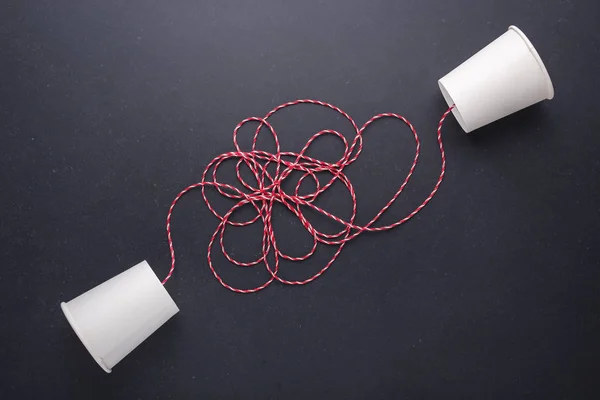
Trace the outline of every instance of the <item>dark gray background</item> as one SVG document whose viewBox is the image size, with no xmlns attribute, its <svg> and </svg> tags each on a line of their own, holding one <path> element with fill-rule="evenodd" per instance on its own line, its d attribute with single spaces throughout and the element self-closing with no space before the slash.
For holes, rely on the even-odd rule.
<svg viewBox="0 0 600 400">
<path fill-rule="evenodd" d="M 0 399 L 50 398 L 54 399 L 329 398 L 590 399 L 599 397 L 600 318 L 599 265 L 600 124 L 597 116 L 600 62 L 599 2 L 578 0 L 426 1 L 60 1 L 4 2 L 0 16 L 0 212 L 1 258 Z M 403 216 L 428 194 L 440 169 L 434 129 L 445 107 L 436 80 L 514 24 L 521 28 L 537 47 L 554 82 L 557 97 L 466 136 L 451 117 L 444 130 L 449 172 L 437 197 L 415 220 L 391 232 L 363 235 L 345 248 L 336 264 L 319 280 L 305 287 L 272 286 L 256 295 L 236 295 L 219 286 L 206 265 L 206 245 L 217 222 L 196 192 L 183 200 L 172 221 L 179 265 L 167 288 L 182 311 L 106 375 L 94 362 L 66 322 L 58 305 L 146 258 L 161 278 L 167 274 L 169 261 L 163 222 L 171 200 L 182 187 L 199 180 L 205 164 L 218 154 L 231 149 L 232 128 L 244 117 L 261 116 L 281 102 L 307 97 L 333 102 L 362 123 L 377 112 L 399 112 L 411 120 L 422 136 L 423 152 L 420 166 L 404 196 L 382 220 L 388 223 Z M 408 129 L 388 120 L 366 132 L 364 154 L 348 172 L 358 192 L 360 222 L 365 222 L 387 201 L 405 175 L 414 151 Z M 284 150 L 299 150 L 311 134 L 324 127 L 352 131 L 331 112 L 306 105 L 274 117 Z M 298 255 L 310 240 L 288 214 L 277 208 L 275 221 L 282 247 Z M 227 245 L 239 258 L 248 260 L 259 251 L 258 227 L 231 233 Z M 217 266 L 230 283 L 247 288 L 265 278 L 265 271 L 235 270 L 216 255 Z M 304 278 L 324 264 L 332 249 L 323 249 L 305 265 L 282 266 L 285 277 Z M 348 212 L 348 197 L 341 191 L 327 195 L 321 204 L 341 215 Z M 325 139 L 312 154 L 332 161 L 340 155 L 340 146 Z M 230 203 L 215 199 L 224 210 Z"/>
</svg>

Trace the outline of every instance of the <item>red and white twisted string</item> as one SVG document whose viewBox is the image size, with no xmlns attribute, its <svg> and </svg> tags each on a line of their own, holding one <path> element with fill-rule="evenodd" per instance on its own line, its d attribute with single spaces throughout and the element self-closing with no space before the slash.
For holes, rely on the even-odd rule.
<svg viewBox="0 0 600 400">
<path fill-rule="evenodd" d="M 280 105 L 272 110 L 263 118 L 253 117 L 245 119 L 236 126 L 233 133 L 234 151 L 218 155 L 206 166 L 201 181 L 184 188 L 172 202 L 167 217 L 166 228 L 171 257 L 171 269 L 162 283 L 164 284 L 171 278 L 175 267 L 175 257 L 171 229 L 171 217 L 175 206 L 182 196 L 192 189 L 200 187 L 207 206 L 220 221 L 208 244 L 208 264 L 213 274 L 224 287 L 238 293 L 252 293 L 263 289 L 276 280 L 284 284 L 303 285 L 313 281 L 323 274 L 334 262 L 346 243 L 365 231 L 382 231 L 391 229 L 405 223 L 426 206 L 438 190 L 445 174 L 446 162 L 441 133 L 442 124 L 451 111 L 453 106 L 442 115 L 438 125 L 437 136 L 441 157 L 441 169 L 439 177 L 431 192 L 418 207 L 403 218 L 389 225 L 376 227 L 372 226 L 395 201 L 407 185 L 416 167 L 420 152 L 420 142 L 416 131 L 410 122 L 399 114 L 383 113 L 370 118 L 360 129 L 348 114 L 336 106 L 316 100 L 302 99 Z M 355 225 L 357 205 L 355 190 L 344 172 L 344 168 L 356 161 L 362 150 L 362 134 L 373 122 L 383 118 L 395 118 L 401 120 L 410 128 L 416 143 L 415 157 L 409 172 L 397 191 L 386 205 L 365 226 Z M 278 136 L 268 120 L 278 110 L 302 103 L 308 103 L 327 107 L 343 115 L 352 125 L 356 134 L 350 146 L 343 135 L 333 130 L 322 130 L 311 137 L 299 153 L 281 151 Z M 282 203 L 299 219 L 304 227 L 313 237 L 313 247 L 305 256 L 293 257 L 282 253 L 278 248 L 272 225 L 272 210 L 275 203 Z M 218 236 L 223 255 L 233 264 L 244 267 L 264 264 L 270 276 L 266 282 L 252 289 L 238 289 L 227 284 L 215 270 L 211 257 L 211 250 Z M 226 226 L 247 226 L 260 220 L 263 224 L 262 256 L 251 262 L 241 262 L 232 258 L 225 249 L 223 241 Z M 307 279 L 298 281 L 286 280 L 278 275 L 280 258 L 293 261 L 306 260 L 314 254 L 318 243 L 338 246 L 333 256 L 322 269 Z M 346 221 L 315 205 L 314 200 L 337 180 L 341 181 L 349 191 L 353 205 L 351 218 Z M 335 136 L 342 140 L 346 150 L 340 160 L 334 163 L 327 163 L 304 154 L 315 139 L 326 134 Z M 334 235 L 318 232 L 302 213 L 302 206 L 308 207 L 336 221 L 345 227 Z M 205 186 L 213 186 L 221 195 L 239 201 L 222 216 L 213 208 L 205 193 Z M 236 175 L 242 189 L 217 181 L 216 174 L 223 161 L 237 158 Z M 255 120 L 259 125 L 254 135 L 251 151 L 242 151 L 237 141 L 238 132 L 243 125 Z M 275 153 L 257 150 L 256 145 L 259 134 L 265 125 L 271 133 L 276 147 Z M 257 215 L 248 221 L 240 222 L 231 221 L 230 217 L 234 211 L 247 204 L 253 205 Z M 299 178 L 293 194 L 285 193 L 280 184 L 294 171 L 300 171 L 303 175 Z M 312 178 L 316 186 L 315 192 L 299 195 L 299 188 L 306 178 Z M 242 178 L 240 169 L 243 162 L 255 176 L 256 184 L 251 184 Z M 315 174 L 327 171 L 333 177 L 323 186 Z M 270 265 L 268 256 L 273 250 L 274 264 Z M 275 174 L 271 173 L 266 169 L 270 165 L 275 165 Z M 208 176 L 212 168 L 212 179 Z"/>
</svg>

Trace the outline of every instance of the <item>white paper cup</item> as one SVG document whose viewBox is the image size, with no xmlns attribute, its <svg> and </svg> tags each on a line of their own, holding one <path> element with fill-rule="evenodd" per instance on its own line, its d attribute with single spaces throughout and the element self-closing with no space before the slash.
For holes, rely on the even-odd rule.
<svg viewBox="0 0 600 400">
<path fill-rule="evenodd" d="M 61 303 L 61 307 L 68 321 L 86 348 L 99 365 L 107 372 L 162 325 L 180 310 L 145 260 L 109 280 L 84 293 L 67 303 Z"/>
<path fill-rule="evenodd" d="M 538 53 L 522 31 L 512 25 L 506 32 L 438 81 L 440 89 L 448 105 L 456 104 L 453 113 L 462 128 L 467 133 L 543 100 L 553 98 L 554 90 L 550 77 Z"/>
</svg>

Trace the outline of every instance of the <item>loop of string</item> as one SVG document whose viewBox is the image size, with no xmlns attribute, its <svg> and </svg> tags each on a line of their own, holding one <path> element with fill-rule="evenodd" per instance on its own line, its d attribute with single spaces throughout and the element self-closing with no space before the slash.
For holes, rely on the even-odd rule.
<svg viewBox="0 0 600 400">
<path fill-rule="evenodd" d="M 416 131 L 410 122 L 399 114 L 383 113 L 370 118 L 360 129 L 348 114 L 336 106 L 316 100 L 302 99 L 279 105 L 262 118 L 254 117 L 244 119 L 234 128 L 233 139 L 235 151 L 224 153 L 214 158 L 206 167 L 199 182 L 185 188 L 173 200 L 167 216 L 166 227 L 172 267 L 163 282 L 163 286 L 171 277 L 175 267 L 175 257 L 171 229 L 171 217 L 175 206 L 184 194 L 195 188 L 201 188 L 204 200 L 212 213 L 218 218 L 219 222 L 208 244 L 208 264 L 216 279 L 227 289 L 240 293 L 252 293 L 263 289 L 276 280 L 284 284 L 301 285 L 314 281 L 330 267 L 339 255 L 346 243 L 364 232 L 389 230 L 406 222 L 426 206 L 438 190 L 445 173 L 446 163 L 441 134 L 442 124 L 454 106 L 450 107 L 441 117 L 436 131 L 441 157 L 441 170 L 437 181 L 431 192 L 420 205 L 403 218 L 389 225 L 376 227 L 372 226 L 398 198 L 408 183 L 416 167 L 420 152 L 420 142 Z M 383 208 L 365 225 L 354 224 L 357 210 L 356 192 L 343 169 L 355 162 L 361 153 L 363 144 L 362 134 L 369 125 L 382 118 L 395 118 L 405 123 L 413 134 L 416 145 L 415 157 L 407 175 L 397 191 Z M 299 153 L 281 151 L 277 133 L 267 120 L 280 109 L 303 103 L 309 103 L 329 108 L 339 113 L 351 123 L 356 134 L 350 145 L 344 136 L 335 130 L 322 130 L 311 137 Z M 294 214 L 313 238 L 313 247 L 305 255 L 296 257 L 286 255 L 279 250 L 272 225 L 272 210 L 275 203 L 281 203 Z M 259 221 L 263 223 L 262 255 L 252 262 L 240 262 L 231 257 L 224 248 L 224 235 L 227 226 L 247 226 Z M 228 285 L 214 268 L 211 253 L 217 238 L 225 259 L 238 266 L 249 267 L 264 264 L 270 276 L 266 282 L 254 288 L 241 289 Z M 279 260 L 301 261 L 308 259 L 316 252 L 318 242 L 327 245 L 338 246 L 333 256 L 321 270 L 305 280 L 286 280 L 279 275 Z M 352 212 L 348 221 L 340 218 L 313 204 L 320 195 L 332 186 L 337 179 L 347 188 L 352 200 Z M 339 161 L 332 163 L 319 160 L 306 155 L 306 151 L 315 140 L 323 135 L 333 135 L 343 142 L 345 150 Z M 305 217 L 301 207 L 307 207 L 341 224 L 344 228 L 337 233 L 329 234 L 318 231 Z M 206 186 L 214 187 L 220 194 L 238 202 L 222 216 L 213 208 L 205 193 Z M 217 171 L 223 161 L 236 160 L 236 174 L 240 188 L 217 181 Z M 258 123 L 250 151 L 242 151 L 236 139 L 240 128 L 250 122 Z M 257 149 L 257 139 L 264 126 L 269 130 L 275 143 L 275 154 Z M 247 221 L 237 222 L 230 220 L 232 213 L 245 205 L 250 205 L 256 210 L 256 216 Z M 280 185 L 294 170 L 301 173 L 293 194 L 286 193 Z M 300 188 L 304 179 L 311 179 L 317 188 L 311 193 L 299 195 Z M 240 169 L 242 162 L 251 172 L 256 182 L 250 183 L 241 176 Z M 324 185 L 320 183 L 317 174 L 326 172 L 331 175 L 331 179 Z M 272 251 L 274 261 L 268 262 L 268 256 Z"/>
</svg>

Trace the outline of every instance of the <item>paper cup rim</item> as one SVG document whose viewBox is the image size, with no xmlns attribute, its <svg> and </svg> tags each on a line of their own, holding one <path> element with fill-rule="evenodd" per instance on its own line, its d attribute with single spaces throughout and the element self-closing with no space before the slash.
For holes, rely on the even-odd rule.
<svg viewBox="0 0 600 400">
<path fill-rule="evenodd" d="M 551 79 L 547 70 L 539 54 L 531 42 L 527 37 L 517 26 L 511 25 L 508 29 L 513 31 L 518 34 L 523 41 L 524 41 L 530 52 L 532 54 L 545 77 L 547 90 L 547 95 L 546 99 L 549 100 L 554 97 L 554 88 Z"/>
<path fill-rule="evenodd" d="M 88 343 L 86 339 L 83 335 L 71 313 L 66 302 L 61 302 L 61 308 L 66 318 L 78 337 L 90 354 L 102 369 L 107 373 L 111 373 L 111 369 L 105 364 L 101 357 L 97 356 Z"/>
</svg>

